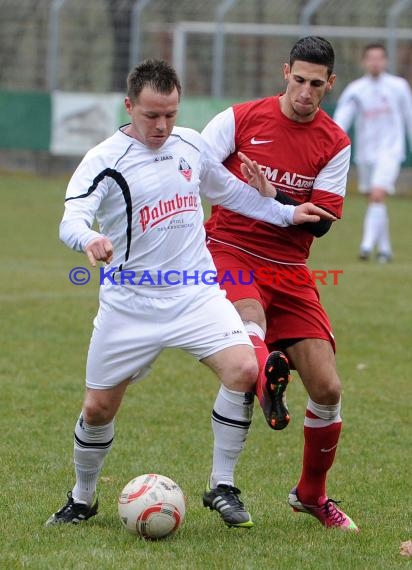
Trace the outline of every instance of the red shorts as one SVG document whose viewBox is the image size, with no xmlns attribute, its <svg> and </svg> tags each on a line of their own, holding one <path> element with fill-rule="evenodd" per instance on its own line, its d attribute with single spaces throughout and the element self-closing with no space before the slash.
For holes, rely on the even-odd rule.
<svg viewBox="0 0 412 570">
<path fill-rule="evenodd" d="M 248 298 L 256 299 L 262 306 L 265 312 L 267 324 L 267 331 L 265 340 L 269 350 L 284 349 L 298 339 L 317 338 L 329 341 L 335 351 L 335 343 L 329 319 L 320 302 L 319 294 L 312 275 L 306 265 L 295 265 L 281 264 L 264 260 L 232 247 L 208 241 L 208 246 L 217 269 L 217 275 L 221 288 L 226 290 L 228 299 L 233 302 Z"/>
</svg>

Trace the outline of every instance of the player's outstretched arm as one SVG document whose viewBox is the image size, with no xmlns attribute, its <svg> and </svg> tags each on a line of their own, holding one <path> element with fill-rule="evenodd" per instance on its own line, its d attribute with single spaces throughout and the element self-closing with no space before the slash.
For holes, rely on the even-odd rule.
<svg viewBox="0 0 412 570">
<path fill-rule="evenodd" d="M 278 200 L 281 204 L 288 204 L 297 206 L 293 216 L 293 225 L 310 224 L 315 224 L 320 223 L 316 226 L 308 226 L 307 229 L 315 236 L 319 237 L 328 231 L 331 223 L 337 219 L 336 217 L 322 209 L 309 202 L 301 204 L 278 191 L 272 185 L 261 170 L 257 162 L 248 158 L 244 153 L 240 152 L 237 154 L 242 162 L 240 167 L 243 175 L 246 179 L 249 185 L 254 187 L 258 190 L 260 194 L 266 197 L 271 197 Z"/>
<path fill-rule="evenodd" d="M 239 153 L 242 163 L 242 171 L 248 183 L 243 182 L 227 170 L 221 163 L 216 160 L 212 151 L 206 147 L 200 177 L 200 193 L 213 205 L 220 205 L 232 211 L 248 217 L 282 227 L 286 227 L 290 225 L 315 223 L 321 220 L 330 223 L 336 220 L 335 216 L 311 203 L 297 205 L 283 204 L 276 200 L 276 190 L 267 179 L 256 161 L 251 161 L 244 153 Z"/>
<path fill-rule="evenodd" d="M 84 250 L 88 258 L 91 265 L 95 267 L 97 261 L 103 261 L 109 263 L 113 260 L 113 246 L 111 242 L 108 237 L 103 236 L 94 239 L 87 244 Z"/>
</svg>

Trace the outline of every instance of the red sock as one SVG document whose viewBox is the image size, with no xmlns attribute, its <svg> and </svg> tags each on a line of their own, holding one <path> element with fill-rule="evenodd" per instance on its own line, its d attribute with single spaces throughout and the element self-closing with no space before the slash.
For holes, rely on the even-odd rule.
<svg viewBox="0 0 412 570">
<path fill-rule="evenodd" d="M 327 473 L 333 464 L 340 435 L 342 425 L 342 421 L 340 420 L 325 426 L 315 427 L 304 425 L 304 443 L 303 464 L 301 477 L 297 487 L 299 500 L 304 504 L 313 505 L 317 505 L 319 497 L 326 497 L 326 481 Z M 306 418 L 318 420 L 322 424 L 326 423 L 308 410 L 306 410 Z"/>
<path fill-rule="evenodd" d="M 250 334 L 249 337 L 254 346 L 259 368 L 259 372 L 255 388 L 255 392 L 257 396 L 262 409 L 264 409 L 264 392 L 263 392 L 266 380 L 265 371 L 265 365 L 267 358 L 269 354 L 268 349 L 264 341 L 254 334 Z"/>
</svg>

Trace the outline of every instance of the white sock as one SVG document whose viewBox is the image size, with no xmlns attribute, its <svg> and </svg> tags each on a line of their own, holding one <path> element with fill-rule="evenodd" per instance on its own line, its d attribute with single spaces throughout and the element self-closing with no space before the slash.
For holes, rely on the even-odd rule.
<svg viewBox="0 0 412 570">
<path fill-rule="evenodd" d="M 387 224 L 387 218 L 386 205 L 383 203 L 369 203 L 364 219 L 363 234 L 362 242 L 360 247 L 361 251 L 372 251 L 374 247 L 377 243 L 382 232 Z"/>
<path fill-rule="evenodd" d="M 265 334 L 262 328 L 256 323 L 252 321 L 243 321 L 243 323 L 247 332 L 249 336 L 256 336 L 262 340 L 263 342 L 265 339 Z"/>
<path fill-rule="evenodd" d="M 392 255 L 392 251 L 390 239 L 389 228 L 389 217 L 387 212 L 387 208 L 385 204 L 383 204 L 384 208 L 384 212 L 382 216 L 381 229 L 378 238 L 377 244 L 378 252 L 387 255 Z"/>
<path fill-rule="evenodd" d="M 72 491 L 72 495 L 75 502 L 83 502 L 89 505 L 92 504 L 96 490 L 97 480 L 102 467 L 105 457 L 111 448 L 114 436 L 114 420 L 105 426 L 94 426 L 87 424 L 84 420 L 81 414 L 75 426 L 74 439 L 74 461 L 76 476 L 76 483 Z"/>
<path fill-rule="evenodd" d="M 245 442 L 251 422 L 253 410 L 254 397 L 252 393 L 237 392 L 228 389 L 222 385 L 217 396 L 212 414 L 212 425 L 214 437 L 213 463 L 210 484 L 212 488 L 220 484 L 224 484 L 234 486 L 234 470 L 240 454 L 244 447 Z"/>
<path fill-rule="evenodd" d="M 342 420 L 340 413 L 341 411 L 341 398 L 338 403 L 333 405 L 326 405 L 315 403 L 309 396 L 307 404 L 307 409 L 313 413 L 319 419 L 312 419 L 305 416 L 305 425 L 312 427 L 326 427 L 334 423 L 341 422 Z"/>
</svg>

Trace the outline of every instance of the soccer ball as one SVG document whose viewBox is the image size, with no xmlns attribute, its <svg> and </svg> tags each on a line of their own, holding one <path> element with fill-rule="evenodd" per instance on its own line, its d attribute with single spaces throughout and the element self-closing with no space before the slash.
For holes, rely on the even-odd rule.
<svg viewBox="0 0 412 570">
<path fill-rule="evenodd" d="M 182 491 L 178 485 L 168 477 L 157 474 L 144 474 L 133 479 L 124 487 L 118 499 L 118 509 L 120 520 L 127 531 L 143 538 L 155 540 L 164 538 L 176 532 L 183 522 L 185 514 L 185 499 Z"/>
</svg>

